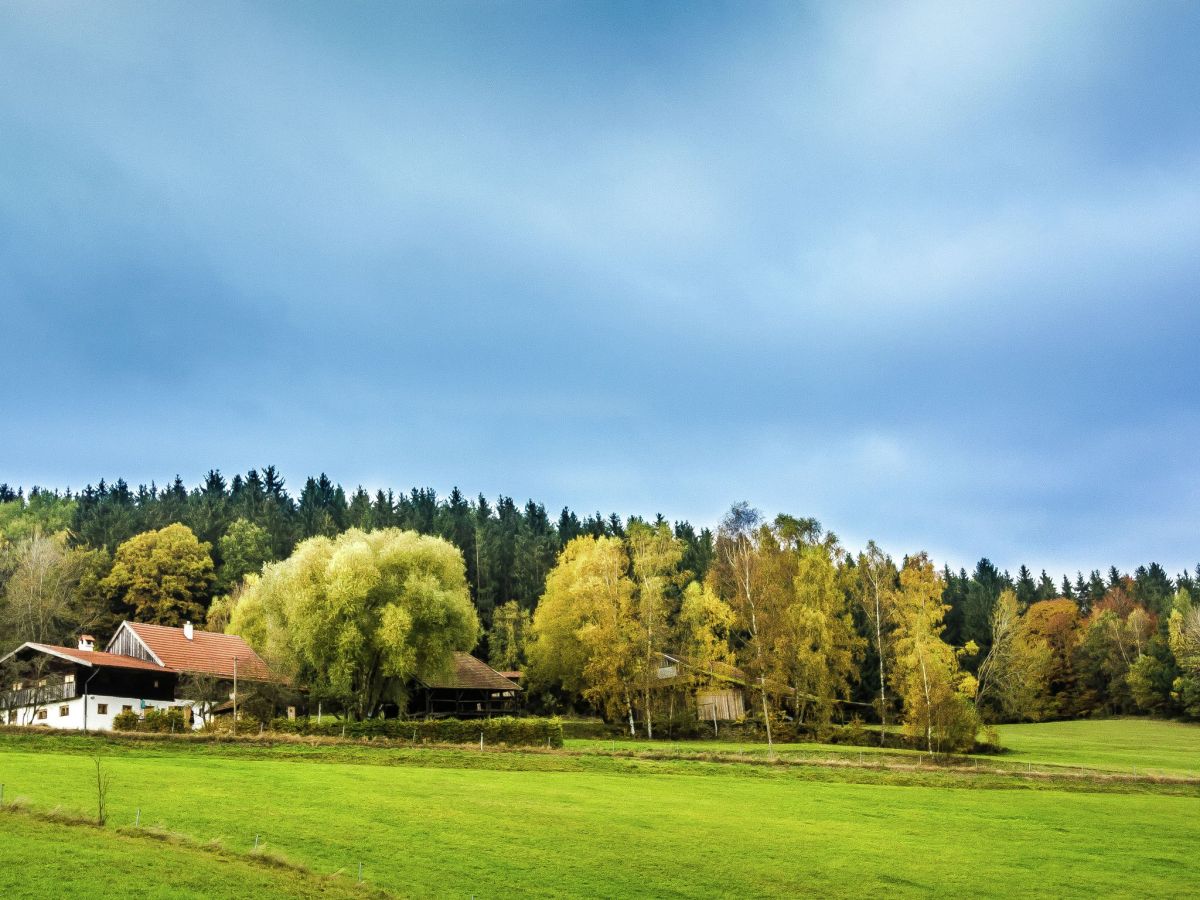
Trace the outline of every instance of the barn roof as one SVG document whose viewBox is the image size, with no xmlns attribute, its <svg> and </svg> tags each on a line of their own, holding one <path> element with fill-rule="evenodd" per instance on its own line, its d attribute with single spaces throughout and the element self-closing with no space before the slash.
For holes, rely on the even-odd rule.
<svg viewBox="0 0 1200 900">
<path fill-rule="evenodd" d="M 125 625 L 165 667 L 185 672 L 213 675 L 224 678 L 233 678 L 236 658 L 238 677 L 253 681 L 272 681 L 277 680 L 264 661 L 240 636 L 194 630 L 192 640 L 186 637 L 184 629 L 143 623 L 126 622 Z"/>
<path fill-rule="evenodd" d="M 437 689 L 463 689 L 505 691 L 521 690 L 516 684 L 480 660 L 466 653 L 454 651 L 451 670 L 447 674 L 420 680 L 425 687 Z"/>
</svg>

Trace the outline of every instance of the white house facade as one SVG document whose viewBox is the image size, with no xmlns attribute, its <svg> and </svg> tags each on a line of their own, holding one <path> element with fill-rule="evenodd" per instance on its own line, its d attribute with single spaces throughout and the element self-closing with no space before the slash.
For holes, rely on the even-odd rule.
<svg viewBox="0 0 1200 900">
<path fill-rule="evenodd" d="M 115 715 L 130 711 L 143 716 L 148 710 L 180 707 L 192 710 L 195 702 L 178 696 L 180 677 L 201 674 L 222 686 L 228 681 L 230 694 L 239 677 L 245 681 L 274 680 L 265 664 L 240 637 L 197 631 L 188 623 L 182 629 L 126 622 L 119 627 L 105 651 L 95 650 L 93 638 L 85 634 L 74 648 L 28 641 L 0 660 L 0 670 L 6 683 L 0 685 L 0 724 L 34 726 L 75 730 L 112 730 Z M 203 726 L 202 716 L 193 715 L 193 728 Z"/>
</svg>

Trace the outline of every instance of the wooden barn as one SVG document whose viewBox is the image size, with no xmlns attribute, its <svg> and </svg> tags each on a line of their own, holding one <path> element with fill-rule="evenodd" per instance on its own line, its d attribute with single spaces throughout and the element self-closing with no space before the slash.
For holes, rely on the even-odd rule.
<svg viewBox="0 0 1200 900">
<path fill-rule="evenodd" d="M 661 654 L 661 664 L 657 672 L 658 684 L 663 688 L 695 687 L 694 698 L 697 719 L 704 722 L 725 721 L 738 721 L 746 716 L 746 675 L 738 668 L 723 663 L 695 664 L 685 658 L 669 654 Z"/>
<path fill-rule="evenodd" d="M 454 652 L 451 670 L 444 675 L 418 681 L 413 691 L 409 713 L 434 717 L 472 718 L 488 718 L 501 715 L 512 715 L 516 709 L 521 689 L 517 684 L 478 659 L 464 652 Z"/>
</svg>

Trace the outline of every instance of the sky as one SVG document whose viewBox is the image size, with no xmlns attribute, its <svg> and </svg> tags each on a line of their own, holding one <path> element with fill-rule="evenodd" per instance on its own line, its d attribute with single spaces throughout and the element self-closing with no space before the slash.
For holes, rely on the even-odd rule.
<svg viewBox="0 0 1200 900">
<path fill-rule="evenodd" d="M 922 549 L 957 568 L 986 555 L 1003 567 L 1063 572 L 1161 561 L 1172 573 L 1200 562 L 1200 3 L 1187 2 L 819 3 L 80 3 L 8 0 L 0 13 L 0 482 L 73 488 L 123 475 L 132 484 L 278 465 L 293 487 L 321 470 L 347 486 L 453 488 L 573 508 L 715 523 L 733 501 L 817 518 L 854 549 L 872 537 L 896 556 Z"/>
</svg>

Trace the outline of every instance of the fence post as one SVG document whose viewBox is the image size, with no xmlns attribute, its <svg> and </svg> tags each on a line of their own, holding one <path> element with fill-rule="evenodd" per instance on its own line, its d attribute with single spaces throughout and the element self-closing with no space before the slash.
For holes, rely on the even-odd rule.
<svg viewBox="0 0 1200 900">
<path fill-rule="evenodd" d="M 256 833 L 255 837 L 254 846 L 253 850 L 257 851 L 259 845 L 260 835 Z"/>
<path fill-rule="evenodd" d="M 358 882 L 362 884 L 363 878 L 363 863 L 360 861 L 358 865 Z"/>
<path fill-rule="evenodd" d="M 135 822 L 135 828 L 140 828 L 140 807 L 136 809 Z"/>
<path fill-rule="evenodd" d="M 484 736 L 482 731 L 481 730 L 480 737 L 480 750 L 483 751 L 484 747 Z"/>
<path fill-rule="evenodd" d="M 3 805 L 4 784 L 0 782 L 0 807 L 4 806 Z"/>
</svg>

